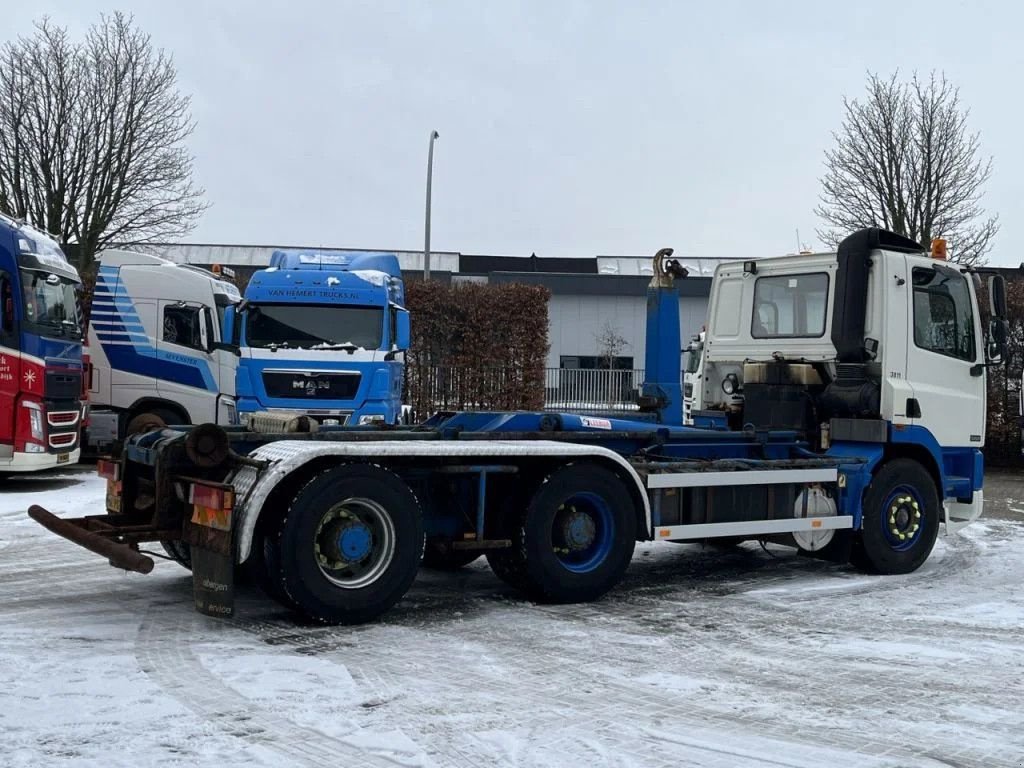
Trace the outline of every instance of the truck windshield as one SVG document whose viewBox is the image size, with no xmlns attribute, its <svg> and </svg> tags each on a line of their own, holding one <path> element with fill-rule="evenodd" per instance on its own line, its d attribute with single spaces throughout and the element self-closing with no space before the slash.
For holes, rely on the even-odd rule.
<svg viewBox="0 0 1024 768">
<path fill-rule="evenodd" d="M 77 283 L 64 277 L 38 270 L 20 269 L 24 307 L 24 318 L 28 324 L 38 326 L 40 331 L 75 338 L 81 338 L 81 330 L 76 293 Z"/>
<path fill-rule="evenodd" d="M 325 305 L 261 304 L 250 306 L 246 314 L 246 344 L 252 347 L 268 347 L 275 346 L 302 348 L 361 347 L 367 349 L 380 349 L 383 327 L 383 309 L 378 307 L 360 307 Z"/>
</svg>

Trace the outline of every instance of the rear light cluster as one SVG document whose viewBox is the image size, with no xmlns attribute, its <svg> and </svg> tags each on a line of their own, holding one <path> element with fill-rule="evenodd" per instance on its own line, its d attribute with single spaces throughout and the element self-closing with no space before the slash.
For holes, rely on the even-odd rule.
<svg viewBox="0 0 1024 768">
<path fill-rule="evenodd" d="M 189 486 L 189 501 L 193 506 L 192 523 L 224 531 L 231 531 L 231 514 L 234 502 L 234 491 L 230 488 L 193 483 Z"/>
<path fill-rule="evenodd" d="M 109 459 L 99 459 L 97 462 L 97 472 L 99 476 L 107 480 L 116 482 L 120 480 L 120 472 L 121 466 L 119 463 Z"/>
</svg>

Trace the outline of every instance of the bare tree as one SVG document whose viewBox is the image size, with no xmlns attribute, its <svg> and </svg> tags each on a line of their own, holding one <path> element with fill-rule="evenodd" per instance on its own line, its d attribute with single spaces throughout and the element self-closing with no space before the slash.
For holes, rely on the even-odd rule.
<svg viewBox="0 0 1024 768">
<path fill-rule="evenodd" d="M 986 217 L 980 204 L 984 183 L 991 177 L 991 159 L 980 156 L 979 134 L 967 132 L 968 110 L 961 105 L 958 90 L 941 75 L 932 74 L 924 81 L 915 74 L 909 83 L 899 81 L 897 74 L 886 80 L 869 73 L 866 99 L 844 99 L 845 116 L 842 128 L 834 135 L 835 147 L 825 153 L 826 167 L 820 204 L 815 210 L 826 226 L 817 233 L 824 242 L 834 245 L 850 231 L 867 226 L 879 226 L 916 240 L 927 247 L 935 236 L 947 239 L 951 258 L 963 264 L 981 263 L 999 227 L 997 216 Z"/>
<path fill-rule="evenodd" d="M 617 359 L 629 345 L 628 341 L 611 321 L 606 320 L 600 330 L 594 336 L 598 351 L 598 358 L 599 366 L 611 370 L 615 368 Z"/>
<path fill-rule="evenodd" d="M 192 183 L 193 159 L 183 144 L 195 128 L 190 115 L 190 98 L 178 92 L 172 57 L 154 48 L 150 37 L 135 27 L 132 18 L 118 12 L 91 27 L 80 44 L 70 41 L 66 30 L 44 19 L 36 25 L 34 35 L 7 42 L 0 51 L 0 209 L 41 227 L 73 246 L 80 268 L 90 265 L 96 252 L 113 244 L 130 246 L 179 237 L 190 231 L 205 208 L 203 190 Z"/>
</svg>

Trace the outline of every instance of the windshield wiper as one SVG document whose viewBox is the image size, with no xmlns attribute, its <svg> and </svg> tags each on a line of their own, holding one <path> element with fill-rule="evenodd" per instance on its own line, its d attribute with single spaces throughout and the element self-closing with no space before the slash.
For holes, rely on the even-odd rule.
<svg viewBox="0 0 1024 768">
<path fill-rule="evenodd" d="M 310 347 L 308 349 L 319 350 L 327 350 L 331 351 L 338 350 L 343 350 L 351 354 L 361 349 L 361 347 L 350 342 L 342 343 L 321 342 Z"/>
</svg>

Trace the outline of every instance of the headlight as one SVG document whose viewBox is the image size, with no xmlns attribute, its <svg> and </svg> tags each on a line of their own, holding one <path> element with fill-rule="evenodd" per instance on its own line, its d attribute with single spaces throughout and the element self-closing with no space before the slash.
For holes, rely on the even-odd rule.
<svg viewBox="0 0 1024 768">
<path fill-rule="evenodd" d="M 33 402 L 26 401 L 21 404 L 29 410 L 30 424 L 30 431 L 32 439 L 42 442 L 44 438 L 43 416 L 42 411 L 39 405 Z"/>
<path fill-rule="evenodd" d="M 383 414 L 370 414 L 360 416 L 358 420 L 358 425 L 381 424 L 385 424 L 385 418 Z"/>
<path fill-rule="evenodd" d="M 735 374 L 729 374 L 723 379 L 721 387 L 724 393 L 731 396 L 738 390 L 738 380 Z"/>
<path fill-rule="evenodd" d="M 250 412 L 240 412 L 238 415 L 238 420 L 240 425 L 244 427 L 248 427 L 251 415 Z"/>
</svg>

